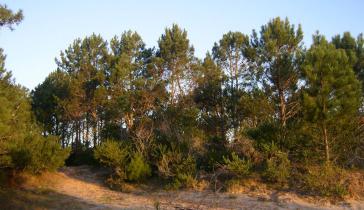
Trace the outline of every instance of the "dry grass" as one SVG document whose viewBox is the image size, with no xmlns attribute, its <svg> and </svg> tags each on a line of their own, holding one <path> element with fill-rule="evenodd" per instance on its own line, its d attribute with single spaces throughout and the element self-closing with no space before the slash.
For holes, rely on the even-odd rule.
<svg viewBox="0 0 364 210">
<path fill-rule="evenodd" d="M 195 182 L 191 190 L 166 191 L 161 188 L 161 183 L 154 180 L 147 184 L 130 184 L 128 193 L 118 191 L 114 191 L 108 188 L 103 181 L 101 170 L 93 170 L 88 167 L 83 166 L 79 167 L 72 167 L 66 168 L 57 173 L 46 173 L 36 177 L 27 174 L 23 174 L 18 178 L 23 182 L 16 189 L 0 189 L 0 199 L 1 209 L 177 209 L 185 208 L 190 209 L 318 209 L 335 209 L 350 208 L 357 209 L 364 208 L 364 204 L 360 201 L 351 201 L 344 203 L 336 203 L 335 205 L 323 202 L 318 203 L 291 193 L 270 190 L 258 180 L 253 178 L 232 182 L 226 193 L 214 193 L 207 189 L 208 183 L 203 181 Z M 360 173 L 361 176 L 356 175 L 356 183 L 363 184 L 362 173 Z M 357 191 L 358 189 L 351 188 Z"/>
<path fill-rule="evenodd" d="M 348 178 L 348 190 L 350 198 L 364 200 L 364 171 L 353 171 L 347 174 Z"/>
</svg>

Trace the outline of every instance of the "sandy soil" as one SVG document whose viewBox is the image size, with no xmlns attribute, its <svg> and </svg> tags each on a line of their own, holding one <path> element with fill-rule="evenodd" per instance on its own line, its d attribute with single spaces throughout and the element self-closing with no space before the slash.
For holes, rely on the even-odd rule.
<svg viewBox="0 0 364 210">
<path fill-rule="evenodd" d="M 364 209 L 364 202 L 356 201 L 348 201 L 331 204 L 327 201 L 315 201 L 289 193 L 270 191 L 264 193 L 254 194 L 239 194 L 215 193 L 208 191 L 201 192 L 187 191 L 143 190 L 138 188 L 128 193 L 120 192 L 111 190 L 103 184 L 105 174 L 99 171 L 95 171 L 86 166 L 80 166 L 78 167 L 67 167 L 56 173 L 50 176 L 44 175 L 43 181 L 48 184 L 43 186 L 36 182 L 28 181 L 26 190 L 29 190 L 41 196 L 38 200 L 45 199 L 46 205 L 34 204 L 28 209 L 132 209 Z M 23 197 L 17 200 L 24 200 Z M 39 189 L 48 189 L 41 191 Z"/>
</svg>

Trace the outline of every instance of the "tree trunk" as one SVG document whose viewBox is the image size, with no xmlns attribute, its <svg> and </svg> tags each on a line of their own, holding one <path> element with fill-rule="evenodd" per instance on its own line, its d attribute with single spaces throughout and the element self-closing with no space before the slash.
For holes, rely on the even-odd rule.
<svg viewBox="0 0 364 210">
<path fill-rule="evenodd" d="M 284 127 L 286 126 L 286 105 L 284 96 L 283 91 L 280 90 L 279 93 L 279 108 L 280 108 L 279 112 L 280 116 L 281 126 Z"/>
<path fill-rule="evenodd" d="M 96 120 L 93 124 L 93 147 L 96 147 L 97 145 L 97 122 Z"/>
<path fill-rule="evenodd" d="M 323 135 L 325 146 L 325 151 L 326 163 L 329 163 L 330 161 L 329 146 L 328 140 L 328 136 L 327 131 L 326 124 L 323 124 Z"/>
<path fill-rule="evenodd" d="M 222 85 L 223 83 L 223 79 L 221 76 L 220 92 L 220 110 L 221 108 L 220 112 L 221 114 L 220 118 L 221 117 L 220 121 L 221 125 L 220 124 L 221 128 L 221 136 L 223 140 L 224 144 L 226 140 L 225 137 L 226 139 L 225 126 L 225 122 L 224 118 L 225 114 L 224 105 L 224 98 Z"/>
</svg>

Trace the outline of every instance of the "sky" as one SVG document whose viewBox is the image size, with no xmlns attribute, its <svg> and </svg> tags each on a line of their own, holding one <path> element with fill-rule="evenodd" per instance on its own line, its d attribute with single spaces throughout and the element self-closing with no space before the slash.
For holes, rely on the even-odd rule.
<svg viewBox="0 0 364 210">
<path fill-rule="evenodd" d="M 127 30 L 133 30 L 139 33 L 148 47 L 157 46 L 157 41 L 166 27 L 170 27 L 174 23 L 187 30 L 190 41 L 194 47 L 196 56 L 202 58 L 222 36 L 227 31 L 239 31 L 249 35 L 253 29 L 258 30 L 271 19 L 278 16 L 283 18 L 288 17 L 291 23 L 296 25 L 301 24 L 305 35 L 304 42 L 306 46 L 310 46 L 312 34 L 317 30 L 329 38 L 345 31 L 349 31 L 355 36 L 364 31 L 364 0 L 252 0 L 248 1 L 242 0 L 177 0 L 173 1 L 161 0 L 124 0 L 52 0 L 6 0 L 1 2 L 13 10 L 22 9 L 25 17 L 23 21 L 12 31 L 4 28 L 0 30 L 0 47 L 7 53 L 6 68 L 12 72 L 16 81 L 29 89 L 33 88 L 44 80 L 48 74 L 56 69 L 55 58 L 77 38 L 82 38 L 93 33 L 99 34 L 108 40 L 117 35 Z"/>
</svg>

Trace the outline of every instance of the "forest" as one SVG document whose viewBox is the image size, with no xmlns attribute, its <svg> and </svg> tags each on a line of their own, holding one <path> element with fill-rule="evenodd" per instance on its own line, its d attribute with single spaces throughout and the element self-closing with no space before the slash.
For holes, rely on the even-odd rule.
<svg viewBox="0 0 364 210">
<path fill-rule="evenodd" d="M 303 42 L 304 34 L 301 25 L 292 24 L 287 18 L 275 17 L 249 34 L 231 30 L 216 41 L 204 58 L 196 57 L 186 30 L 176 24 L 166 27 L 154 47 L 148 47 L 136 31 L 126 31 L 108 41 L 98 34 L 76 39 L 55 58 L 57 67 L 32 91 L 16 83 L 10 71 L 5 68 L 5 53 L 0 50 L 0 166 L 1 174 L 25 171 L 35 174 L 56 170 L 64 165 L 70 166 L 87 164 L 111 170 L 106 183 L 121 190 L 129 183 L 144 183 L 151 179 L 158 179 L 166 189 L 174 190 L 197 187 L 206 182 L 215 191 L 238 185 L 253 177 L 275 188 L 294 190 L 312 195 L 342 197 L 349 193 L 347 182 L 352 171 L 361 171 L 364 167 L 364 104 L 364 39 L 363 34 L 353 35 L 349 32 L 344 32 L 332 37 L 327 37 L 319 32 L 312 35 L 312 45 L 306 46 Z M 13 11 L 3 5 L 0 9 L 0 30 L 14 30 L 24 17 L 22 11 Z"/>
</svg>

